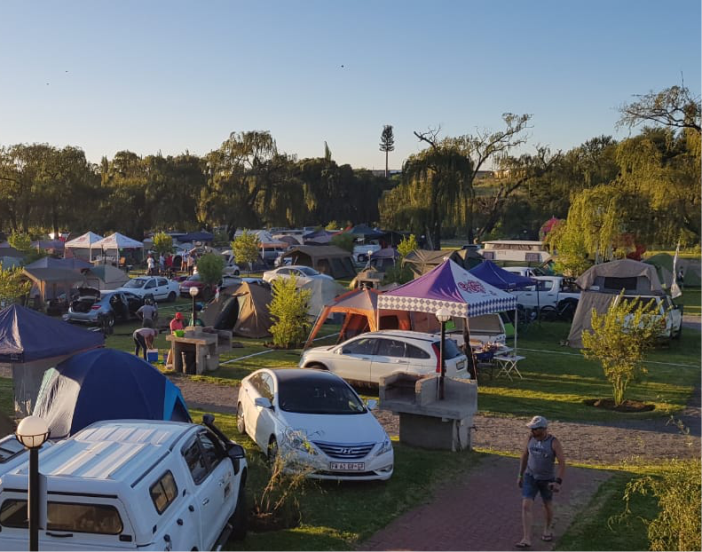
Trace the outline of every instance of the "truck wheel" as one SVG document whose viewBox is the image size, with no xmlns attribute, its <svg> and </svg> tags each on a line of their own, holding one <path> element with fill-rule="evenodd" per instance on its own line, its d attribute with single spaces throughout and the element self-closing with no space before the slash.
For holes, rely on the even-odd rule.
<svg viewBox="0 0 702 552">
<path fill-rule="evenodd" d="M 242 540 L 247 536 L 248 520 L 248 513 L 246 505 L 246 501 L 245 480 L 242 478 L 240 485 L 235 511 L 230 518 L 229 522 L 233 529 L 230 537 L 234 540 Z"/>
<path fill-rule="evenodd" d="M 539 316 L 540 320 L 545 321 L 554 322 L 557 318 L 558 314 L 555 307 L 551 306 L 545 306 L 541 308 Z"/>
<path fill-rule="evenodd" d="M 237 405 L 237 417 L 236 421 L 237 425 L 237 429 L 241 435 L 245 434 L 245 421 L 244 417 L 242 404 L 239 402 Z"/>
<path fill-rule="evenodd" d="M 175 292 L 171 291 L 168 295 L 167 301 L 170 302 L 175 302 L 177 297 L 177 296 Z"/>
</svg>

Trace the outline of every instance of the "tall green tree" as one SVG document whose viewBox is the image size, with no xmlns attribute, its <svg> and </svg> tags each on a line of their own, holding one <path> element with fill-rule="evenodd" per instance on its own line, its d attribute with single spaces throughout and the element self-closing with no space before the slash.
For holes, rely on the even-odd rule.
<svg viewBox="0 0 702 552">
<path fill-rule="evenodd" d="M 657 92 L 652 91 L 643 95 L 636 95 L 636 101 L 622 105 L 620 109 L 621 116 L 618 124 L 622 126 L 633 127 L 638 125 L 651 123 L 677 129 L 688 129 L 700 134 L 701 130 L 700 123 L 701 108 L 700 103 L 700 96 L 693 93 L 683 83 L 680 86 L 676 85 Z"/>
<path fill-rule="evenodd" d="M 380 144 L 380 151 L 385 153 L 385 178 L 388 179 L 388 158 L 389 152 L 394 151 L 394 140 L 393 125 L 384 125 L 381 135 Z"/>
</svg>

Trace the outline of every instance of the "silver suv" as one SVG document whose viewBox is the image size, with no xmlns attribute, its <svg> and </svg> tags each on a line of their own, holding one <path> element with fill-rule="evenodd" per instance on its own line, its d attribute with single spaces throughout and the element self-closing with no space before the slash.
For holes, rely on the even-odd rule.
<svg viewBox="0 0 702 552">
<path fill-rule="evenodd" d="M 440 371 L 439 361 L 440 339 L 435 335 L 420 332 L 396 330 L 382 330 L 362 334 L 337 345 L 309 349 L 302 354 L 298 367 L 307 368 L 319 368 L 329 370 L 346 380 L 362 384 L 378 384 L 381 377 L 400 372 L 422 375 L 434 374 Z M 447 377 L 468 378 L 467 365 L 467 358 L 452 339 L 446 338 L 444 356 Z"/>
</svg>

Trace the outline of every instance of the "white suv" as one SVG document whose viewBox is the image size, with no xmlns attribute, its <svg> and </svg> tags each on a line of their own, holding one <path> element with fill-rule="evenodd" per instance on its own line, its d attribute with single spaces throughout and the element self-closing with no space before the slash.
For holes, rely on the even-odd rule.
<svg viewBox="0 0 702 552">
<path fill-rule="evenodd" d="M 243 448 L 227 439 L 212 423 L 213 417 L 205 415 L 206 427 L 194 424 L 164 421 L 128 420 L 95 422 L 70 438 L 40 450 L 40 464 L 45 483 L 45 513 L 40 515 L 39 548 L 43 550 L 215 550 L 227 543 L 228 538 L 241 539 L 246 535 L 246 514 L 245 485 L 247 465 Z M 20 550 L 27 546 L 27 453 L 16 453 L 16 458 L 10 459 L 2 474 L 0 500 L 0 550 Z"/>
<path fill-rule="evenodd" d="M 676 339 L 681 336 L 682 326 L 682 312 L 679 306 L 674 304 L 668 295 L 662 296 L 627 295 L 615 298 L 615 305 L 621 300 L 628 302 L 632 302 L 638 298 L 643 305 L 655 303 L 657 307 L 658 314 L 654 315 L 656 318 L 661 317 L 665 322 L 665 328 L 660 332 L 659 339 Z"/>
<path fill-rule="evenodd" d="M 309 349 L 302 354 L 298 367 L 326 369 L 347 380 L 362 384 L 378 384 L 380 378 L 397 372 L 403 372 L 420 375 L 434 374 L 440 372 L 439 361 L 440 339 L 435 335 L 412 331 L 390 330 L 365 333 L 337 345 Z M 468 378 L 467 359 L 453 340 L 446 338 L 444 355 L 447 377 Z"/>
</svg>

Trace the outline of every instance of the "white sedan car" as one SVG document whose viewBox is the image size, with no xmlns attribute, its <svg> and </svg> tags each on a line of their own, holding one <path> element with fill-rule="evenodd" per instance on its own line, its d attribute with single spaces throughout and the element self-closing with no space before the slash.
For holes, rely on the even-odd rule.
<svg viewBox="0 0 702 552">
<path fill-rule="evenodd" d="M 179 290 L 179 283 L 173 280 L 158 276 L 141 276 L 131 279 L 118 289 L 118 291 L 127 291 L 144 298 L 151 298 L 157 301 L 167 301 L 171 302 L 175 301 L 178 296 Z"/>
<path fill-rule="evenodd" d="M 325 279 L 333 281 L 335 280 L 329 275 L 322 274 L 308 266 L 300 265 L 288 265 L 264 272 L 262 276 L 263 280 L 269 283 L 278 278 L 283 278 L 288 279 L 294 275 L 299 283 L 305 283 L 314 279 Z"/>
<path fill-rule="evenodd" d="M 297 465 L 309 470 L 308 477 L 320 479 L 345 480 L 388 480 L 393 473 L 394 455 L 392 444 L 386 432 L 350 385 L 334 374 L 318 370 L 282 369 L 260 369 L 242 380 L 237 407 L 237 427 L 240 433 L 247 433 L 272 460 L 279 454 L 287 466 Z"/>
<path fill-rule="evenodd" d="M 338 345 L 312 348 L 302 353 L 299 364 L 300 368 L 315 368 L 328 370 L 347 380 L 362 384 L 378 384 L 380 378 L 397 372 L 425 375 L 440 372 L 439 359 L 440 339 L 437 335 L 419 332 L 396 330 L 383 330 L 364 333 Z M 467 365 L 467 358 L 458 347 L 454 340 L 446 338 L 444 356 L 446 368 L 445 376 L 457 378 L 468 378 Z"/>
</svg>

